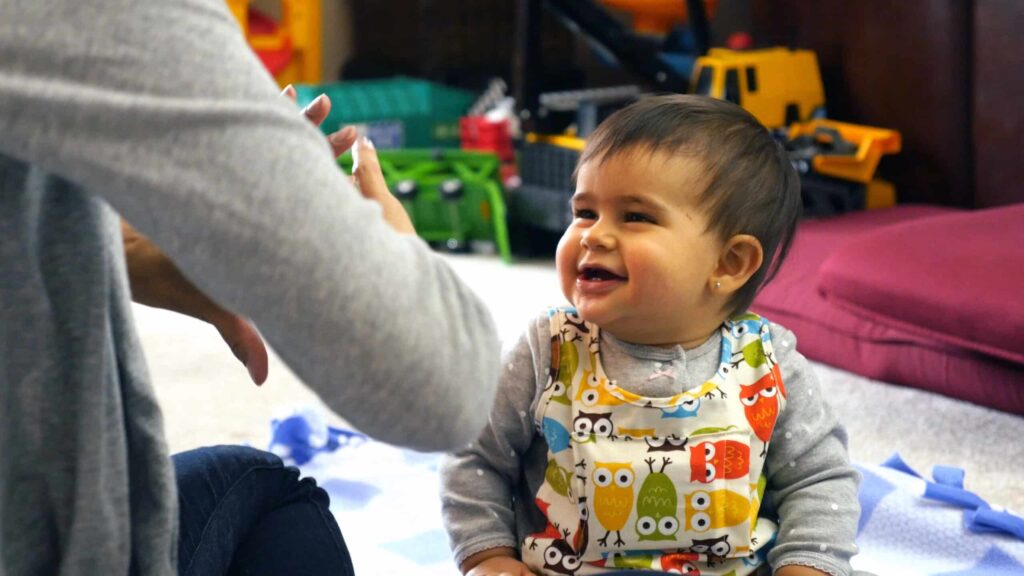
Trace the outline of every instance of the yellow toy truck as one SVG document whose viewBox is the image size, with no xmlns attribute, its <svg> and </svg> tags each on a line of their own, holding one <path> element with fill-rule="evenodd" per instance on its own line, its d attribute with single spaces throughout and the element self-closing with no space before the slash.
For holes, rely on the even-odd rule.
<svg viewBox="0 0 1024 576">
<path fill-rule="evenodd" d="M 711 48 L 706 55 L 698 58 L 691 77 L 691 92 L 730 101 L 748 110 L 770 129 L 784 128 L 795 122 L 825 117 L 825 96 L 815 53 L 811 51 L 776 48 L 742 51 L 719 48 Z"/>
<path fill-rule="evenodd" d="M 899 132 L 893 130 L 853 124 L 825 119 L 825 97 L 816 56 L 813 51 L 776 48 L 741 51 L 715 48 L 697 60 L 691 78 L 691 92 L 730 101 L 745 108 L 774 133 L 784 145 L 801 178 L 805 215 L 823 216 L 866 208 L 880 208 L 895 204 L 895 190 L 892 184 L 873 177 L 881 156 L 898 153 L 901 145 Z"/>
</svg>

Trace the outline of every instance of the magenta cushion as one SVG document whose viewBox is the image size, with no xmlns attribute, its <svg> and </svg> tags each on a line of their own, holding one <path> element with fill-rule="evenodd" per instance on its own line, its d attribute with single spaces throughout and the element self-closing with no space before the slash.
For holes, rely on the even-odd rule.
<svg viewBox="0 0 1024 576">
<path fill-rule="evenodd" d="M 753 305 L 754 310 L 794 331 L 798 338 L 798 349 L 809 358 L 880 381 L 915 387 L 1006 411 L 1024 415 L 1024 366 L 873 320 L 844 309 L 826 298 L 818 288 L 820 266 L 831 254 L 860 235 L 890 226 L 963 212 L 940 207 L 901 205 L 888 209 L 853 213 L 833 218 L 806 221 L 801 224 L 789 256 L 775 279 L 761 291 Z"/>
<path fill-rule="evenodd" d="M 819 287 L 828 299 L 856 314 L 937 341 L 1024 364 L 1024 203 L 1005 207 L 949 214 L 910 222 L 865 233 L 839 247 L 822 263 L 819 273 Z"/>
</svg>

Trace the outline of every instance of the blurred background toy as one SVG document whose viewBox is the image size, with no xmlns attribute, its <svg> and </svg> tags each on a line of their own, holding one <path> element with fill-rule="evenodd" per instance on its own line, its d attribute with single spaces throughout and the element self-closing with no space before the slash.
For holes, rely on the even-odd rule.
<svg viewBox="0 0 1024 576">
<path fill-rule="evenodd" d="M 378 150 L 378 156 L 386 182 L 405 207 L 420 237 L 437 247 L 452 251 L 496 251 L 507 262 L 511 262 L 511 253 L 506 225 L 505 206 L 499 178 L 499 159 L 493 153 L 446 149 L 407 149 L 403 150 Z M 351 153 L 339 158 L 339 164 L 346 173 L 351 172 L 352 162 Z"/>
<path fill-rule="evenodd" d="M 277 5 L 279 14 L 275 15 L 253 6 L 252 0 L 227 0 L 228 6 L 238 21 L 243 32 L 253 50 L 281 87 L 299 82 L 312 83 L 320 82 L 322 77 L 321 0 L 279 0 Z"/>
<path fill-rule="evenodd" d="M 692 74 L 690 89 L 693 93 L 730 101 L 747 109 L 769 129 L 785 128 L 796 122 L 825 116 L 825 96 L 816 56 L 812 51 L 777 48 L 754 50 L 735 50 L 713 47 L 707 54 L 698 58 Z"/>
<path fill-rule="evenodd" d="M 304 106 L 321 94 L 326 94 L 334 104 L 321 126 L 323 133 L 329 134 L 346 125 L 353 125 L 373 141 L 376 149 L 439 148 L 458 148 L 460 144 L 459 121 L 478 97 L 474 92 L 450 87 L 426 80 L 398 76 L 384 79 L 347 81 L 323 84 L 295 84 L 297 105 Z"/>
<path fill-rule="evenodd" d="M 775 48 L 740 51 L 715 47 L 697 60 L 693 73 L 691 92 L 731 101 L 747 109 L 775 134 L 789 152 L 792 163 L 800 175 L 805 217 L 821 217 L 857 210 L 887 207 L 896 204 L 896 188 L 889 182 L 875 178 L 875 171 L 882 156 L 899 152 L 901 148 L 900 133 L 894 130 L 826 120 L 826 101 L 817 58 L 813 51 Z"/>
<path fill-rule="evenodd" d="M 519 3 L 517 18 L 518 33 L 514 75 L 515 99 L 523 132 L 519 160 L 520 186 L 507 189 L 512 241 L 517 250 L 528 254 L 552 252 L 558 237 L 572 220 L 569 199 L 572 194 L 571 176 L 587 136 L 609 114 L 648 92 L 687 92 L 693 66 L 709 46 L 709 14 L 713 14 L 718 3 L 704 0 L 631 2 L 615 0 L 525 0 Z M 584 41 L 601 65 L 611 70 L 616 83 L 594 86 L 589 81 L 574 87 L 554 86 L 546 82 L 551 54 L 533 39 L 546 35 L 548 26 L 543 18 L 546 10 L 555 15 L 558 22 Z"/>
<path fill-rule="evenodd" d="M 823 216 L 864 209 L 874 209 L 892 206 L 896 204 L 896 189 L 890 182 L 875 177 L 875 171 L 882 156 L 899 152 L 901 148 L 900 133 L 894 130 L 859 125 L 823 119 L 816 119 L 805 122 L 792 123 L 781 135 L 794 166 L 800 175 L 805 216 Z"/>
</svg>

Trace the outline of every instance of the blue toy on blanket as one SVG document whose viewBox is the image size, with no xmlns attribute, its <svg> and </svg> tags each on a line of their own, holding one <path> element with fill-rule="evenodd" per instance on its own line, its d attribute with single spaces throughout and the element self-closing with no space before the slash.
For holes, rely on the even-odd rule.
<svg viewBox="0 0 1024 576">
<path fill-rule="evenodd" d="M 945 466 L 933 466 L 932 480 L 924 479 L 895 454 L 881 465 L 857 465 L 864 477 L 860 489 L 861 514 L 857 542 L 861 552 L 853 559 L 854 568 L 876 573 L 880 576 L 894 575 L 963 576 L 972 575 L 997 576 L 1024 575 L 1024 519 L 1009 512 L 995 509 L 978 496 L 963 488 L 964 470 Z"/>
<path fill-rule="evenodd" d="M 373 441 L 359 433 L 328 426 L 316 411 L 306 410 L 273 422 L 270 449 L 290 464 L 299 465 L 328 491 L 352 554 L 357 573 L 365 575 L 407 573 L 429 576 L 459 576 L 448 552 L 447 539 L 441 525 L 438 496 L 438 455 L 403 450 Z M 860 493 L 862 512 L 858 529 L 859 554 L 853 559 L 853 568 L 883 576 L 1024 576 L 1024 518 L 993 507 L 963 487 L 964 471 L 946 466 L 934 466 L 931 481 L 916 473 L 896 454 L 881 465 L 856 465 L 863 475 Z M 359 530 L 345 530 L 354 524 Z"/>
<path fill-rule="evenodd" d="M 359 433 L 327 425 L 320 413 L 312 409 L 304 409 L 282 419 L 273 419 L 271 423 L 271 438 L 268 449 L 282 458 L 286 463 L 300 466 L 308 462 L 319 453 L 331 452 L 355 442 L 367 441 L 367 437 Z"/>
</svg>

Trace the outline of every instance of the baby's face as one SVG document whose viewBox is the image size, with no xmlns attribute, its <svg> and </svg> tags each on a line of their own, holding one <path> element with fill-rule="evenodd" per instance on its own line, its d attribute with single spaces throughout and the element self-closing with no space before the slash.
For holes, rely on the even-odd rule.
<svg viewBox="0 0 1024 576">
<path fill-rule="evenodd" d="M 572 202 L 574 219 L 559 243 L 556 262 L 563 292 L 585 320 L 594 322 L 620 339 L 636 343 L 659 345 L 698 345 L 717 327 L 718 305 L 714 300 L 710 278 L 717 266 L 723 243 L 708 228 L 708 218 L 697 206 L 699 195 L 704 189 L 703 162 L 695 157 L 627 151 L 581 165 Z"/>
</svg>

